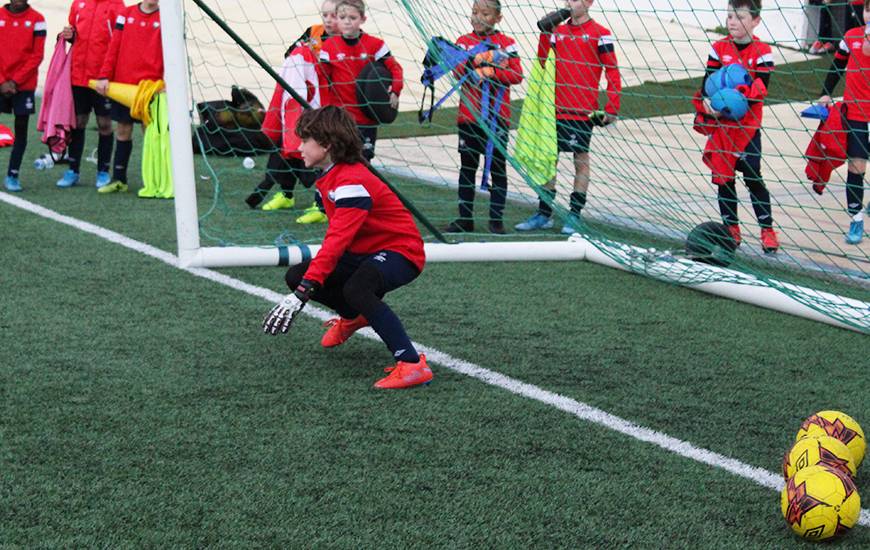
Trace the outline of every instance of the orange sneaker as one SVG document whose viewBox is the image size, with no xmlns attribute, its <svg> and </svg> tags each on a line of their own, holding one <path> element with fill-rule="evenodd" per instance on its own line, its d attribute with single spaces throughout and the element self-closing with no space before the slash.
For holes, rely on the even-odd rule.
<svg viewBox="0 0 870 550">
<path fill-rule="evenodd" d="M 732 238 L 735 242 L 738 247 L 742 242 L 741 233 L 739 225 L 736 224 L 732 225 L 726 225 L 727 228 Z"/>
<path fill-rule="evenodd" d="M 420 361 L 415 363 L 399 362 L 394 366 L 388 367 L 384 369 L 389 375 L 377 381 L 373 386 L 378 389 L 402 389 L 424 384 L 428 384 L 433 378 L 433 374 L 426 361 L 425 355 L 420 354 Z"/>
<path fill-rule="evenodd" d="M 765 253 L 773 253 L 777 251 L 780 246 L 777 235 L 774 229 L 770 227 L 761 228 L 761 240 L 762 248 Z"/>
<path fill-rule="evenodd" d="M 361 314 L 354 319 L 350 320 L 339 317 L 328 320 L 323 326 L 329 328 L 322 338 L 321 345 L 327 348 L 337 346 L 345 342 L 356 331 L 368 325 L 367 321 Z"/>
</svg>

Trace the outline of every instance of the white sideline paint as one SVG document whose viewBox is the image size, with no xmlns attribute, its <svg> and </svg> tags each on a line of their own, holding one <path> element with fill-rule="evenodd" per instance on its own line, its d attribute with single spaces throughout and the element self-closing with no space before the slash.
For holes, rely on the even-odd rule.
<svg viewBox="0 0 870 550">
<path fill-rule="evenodd" d="M 781 491 L 784 485 L 781 475 L 750 465 L 631 422 L 579 401 L 512 378 L 451 356 L 436 349 L 414 342 L 415 347 L 434 363 L 487 384 L 548 405 L 579 418 L 656 446 L 689 459 L 721 469 L 775 491 Z M 206 268 L 179 268 L 175 255 L 107 229 L 57 212 L 5 192 L 0 192 L 0 201 L 37 215 L 69 226 L 156 259 L 173 267 L 200 277 L 263 299 L 272 304 L 279 302 L 283 295 L 268 289 L 250 284 Z M 332 314 L 320 308 L 308 307 L 302 313 L 321 321 L 329 319 Z M 870 528 L 870 509 L 862 509 L 858 524 Z M 368 339 L 379 340 L 378 336 L 368 327 L 358 332 Z"/>
</svg>

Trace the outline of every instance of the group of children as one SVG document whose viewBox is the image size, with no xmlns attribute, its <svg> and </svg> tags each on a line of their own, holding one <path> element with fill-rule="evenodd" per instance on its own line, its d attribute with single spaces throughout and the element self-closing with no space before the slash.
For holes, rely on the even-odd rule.
<svg viewBox="0 0 870 550">
<path fill-rule="evenodd" d="M 134 120 L 130 114 L 130 109 L 106 97 L 109 81 L 136 85 L 142 80 L 158 80 L 163 78 L 163 68 L 159 0 L 144 0 L 127 8 L 121 0 L 74 0 L 70 8 L 68 23 L 58 36 L 70 43 L 72 95 L 76 120 L 67 149 L 69 168 L 57 182 L 58 188 L 70 188 L 80 183 L 80 167 L 85 144 L 85 131 L 91 111 L 96 115 L 98 133 L 96 188 L 102 194 L 127 191 L 127 169 L 133 148 L 132 137 Z M 35 113 L 34 95 L 37 83 L 38 68 L 43 59 L 46 33 L 45 20 L 39 12 L 28 5 L 28 0 L 11 0 L 0 11 L 0 96 L 0 112 L 14 113 L 14 141 L 4 184 L 7 191 L 21 191 L 20 169 L 27 142 L 30 115 Z M 90 80 L 96 80 L 96 90 L 89 88 Z M 112 120 L 116 123 L 113 138 Z"/>
</svg>

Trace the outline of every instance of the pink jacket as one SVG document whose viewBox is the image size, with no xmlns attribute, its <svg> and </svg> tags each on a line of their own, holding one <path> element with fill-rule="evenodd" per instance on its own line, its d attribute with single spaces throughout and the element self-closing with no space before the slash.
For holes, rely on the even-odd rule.
<svg viewBox="0 0 870 550">
<path fill-rule="evenodd" d="M 55 153 L 60 153 L 65 150 L 71 138 L 71 131 L 75 127 L 76 121 L 71 82 L 71 56 L 66 50 L 66 42 L 59 37 L 50 63 L 46 79 L 43 99 L 37 123 L 37 130 L 43 132 L 42 141 Z"/>
</svg>

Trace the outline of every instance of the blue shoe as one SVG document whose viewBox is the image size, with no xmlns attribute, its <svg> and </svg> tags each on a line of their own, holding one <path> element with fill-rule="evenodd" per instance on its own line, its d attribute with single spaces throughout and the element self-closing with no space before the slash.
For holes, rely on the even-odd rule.
<svg viewBox="0 0 870 550">
<path fill-rule="evenodd" d="M 569 214 L 565 224 L 561 229 L 561 233 L 565 235 L 571 235 L 575 233 L 579 233 L 582 225 L 582 222 L 578 214 Z"/>
<path fill-rule="evenodd" d="M 515 225 L 515 230 L 520 231 L 528 231 L 540 229 L 550 229 L 555 225 L 552 219 L 538 212 L 533 215 L 525 221 Z"/>
<path fill-rule="evenodd" d="M 69 188 L 74 186 L 78 184 L 80 178 L 79 174 L 71 170 L 66 170 L 64 173 L 62 178 L 56 182 L 56 186 L 60 188 Z"/>
<path fill-rule="evenodd" d="M 18 192 L 22 191 L 22 187 L 18 178 L 13 176 L 6 176 L 4 184 L 7 191 L 14 192 Z"/>
<path fill-rule="evenodd" d="M 102 171 L 98 171 L 96 178 L 96 188 L 98 189 L 107 185 L 111 182 L 111 176 L 109 172 Z"/>
<path fill-rule="evenodd" d="M 852 220 L 850 224 L 849 229 L 845 237 L 845 242 L 848 244 L 858 244 L 862 241 L 863 237 L 864 229 L 864 224 L 863 220 L 859 221 Z"/>
</svg>

